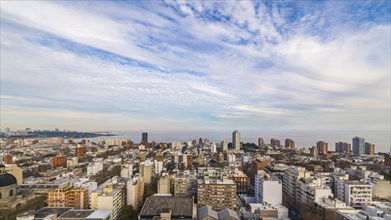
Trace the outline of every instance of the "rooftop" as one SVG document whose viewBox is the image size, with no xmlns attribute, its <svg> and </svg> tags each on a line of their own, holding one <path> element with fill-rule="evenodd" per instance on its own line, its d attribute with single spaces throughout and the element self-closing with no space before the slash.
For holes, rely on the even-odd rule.
<svg viewBox="0 0 391 220">
<path fill-rule="evenodd" d="M 39 210 L 34 214 L 34 219 L 43 219 L 48 216 L 53 214 L 57 214 L 55 215 L 60 216 L 66 212 L 72 209 L 73 208 L 50 208 L 46 207 Z"/>
<path fill-rule="evenodd" d="M 158 196 L 154 195 L 147 198 L 143 207 L 140 213 L 140 218 L 151 218 L 154 216 L 158 216 L 163 211 L 167 209 L 171 209 L 172 211 L 171 215 L 173 218 L 178 217 L 185 217 L 192 218 L 193 208 L 193 202 L 192 198 L 183 196 Z"/>
<path fill-rule="evenodd" d="M 70 210 L 66 212 L 62 215 L 61 214 L 61 218 L 72 218 L 70 219 L 79 218 L 85 218 L 92 214 L 95 211 L 93 210 Z"/>
<path fill-rule="evenodd" d="M 87 219 L 105 218 L 104 219 L 107 217 L 111 215 L 111 210 L 95 210 L 94 212 L 87 217 Z"/>
</svg>

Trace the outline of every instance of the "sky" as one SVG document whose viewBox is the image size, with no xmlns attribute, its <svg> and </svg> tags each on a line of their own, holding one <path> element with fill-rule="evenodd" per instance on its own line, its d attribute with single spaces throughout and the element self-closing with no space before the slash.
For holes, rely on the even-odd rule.
<svg viewBox="0 0 391 220">
<path fill-rule="evenodd" d="M 228 137 L 235 128 L 248 135 L 283 131 L 298 132 L 319 130 L 332 131 L 345 131 L 365 136 L 365 131 L 380 131 L 387 134 L 378 139 L 387 150 L 390 145 L 390 37 L 390 19 L 391 1 L 370 1 L 225 1 L 1 1 L 1 128 L 22 129 L 29 127 L 35 129 L 65 129 L 87 131 L 106 130 L 147 131 L 165 133 L 228 133 Z"/>
</svg>

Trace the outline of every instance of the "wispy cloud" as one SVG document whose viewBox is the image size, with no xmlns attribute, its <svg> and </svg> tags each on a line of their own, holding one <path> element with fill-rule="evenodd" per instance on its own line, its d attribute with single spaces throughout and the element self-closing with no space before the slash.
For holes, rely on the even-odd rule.
<svg viewBox="0 0 391 220">
<path fill-rule="evenodd" d="M 57 127 L 63 126 L 71 129 L 78 126 L 88 129 L 133 129 L 153 127 L 157 130 L 166 128 L 167 124 L 180 124 L 179 130 L 188 127 L 203 129 L 223 127 L 232 128 L 262 129 L 258 124 L 267 122 L 267 129 L 274 129 L 283 126 L 290 129 L 312 129 L 316 128 L 345 129 L 367 125 L 371 129 L 390 129 L 390 22 L 389 1 L 343 2 L 328 1 L 313 5 L 309 2 L 195 1 L 139 2 L 15 2 L 2 2 L 1 13 L 1 85 L 1 127 L 29 127 L 52 126 L 45 122 L 45 117 L 56 118 Z"/>
</svg>

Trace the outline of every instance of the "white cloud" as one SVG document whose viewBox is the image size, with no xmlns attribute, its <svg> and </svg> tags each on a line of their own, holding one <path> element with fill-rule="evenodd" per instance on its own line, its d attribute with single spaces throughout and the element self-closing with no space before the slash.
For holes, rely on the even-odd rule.
<svg viewBox="0 0 391 220">
<path fill-rule="evenodd" d="M 287 21 L 287 11 L 274 5 L 271 9 L 262 4 L 255 10 L 253 2 L 223 2 L 217 7 L 215 2 L 175 2 L 170 4 L 186 16 L 182 17 L 169 8 L 153 2 L 149 7 L 140 7 L 127 3 L 98 2 L 86 7 L 83 2 L 78 5 L 54 2 L 2 2 L 1 65 L 2 101 L 3 115 L 2 126 L 12 123 L 18 114 L 23 118 L 31 117 L 43 119 L 44 114 L 29 113 L 43 110 L 45 114 L 54 108 L 67 118 L 79 119 L 90 113 L 101 120 L 102 130 L 106 125 L 102 122 L 112 117 L 125 118 L 114 122 L 123 127 L 135 121 L 134 126 L 144 126 L 137 118 L 142 118 L 147 125 L 164 127 L 160 119 L 164 117 L 169 124 L 181 120 L 181 126 L 216 127 L 240 126 L 258 130 L 258 124 L 267 121 L 270 128 L 284 126 L 291 129 L 308 129 L 318 125 L 323 128 L 348 128 L 368 124 L 371 129 L 389 129 L 390 67 L 390 24 L 370 24 L 367 29 L 341 27 L 338 23 L 333 24 L 339 32 L 328 32 L 327 39 L 322 32 L 317 35 L 308 30 L 322 20 L 315 12 L 304 15 L 298 23 Z M 212 8 L 231 18 L 221 22 L 201 17 Z M 141 62 L 140 65 L 122 65 L 116 54 Z M 52 46 L 37 42 L 49 36 L 54 37 Z M 85 127 L 97 125 L 92 118 L 86 118 Z M 82 54 L 76 44 L 89 47 Z M 112 58 L 106 57 L 94 48 L 107 52 Z M 282 25 L 286 32 L 283 37 L 280 29 Z"/>
</svg>

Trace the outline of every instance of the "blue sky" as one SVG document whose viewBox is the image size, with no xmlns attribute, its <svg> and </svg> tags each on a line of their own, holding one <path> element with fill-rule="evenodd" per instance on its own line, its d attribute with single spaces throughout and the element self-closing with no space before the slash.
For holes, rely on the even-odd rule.
<svg viewBox="0 0 391 220">
<path fill-rule="evenodd" d="M 390 1 L 260 1 L 149 1 L 143 2 L 111 1 L 35 1 L 1 1 L 1 128 L 60 128 L 76 130 L 184 131 L 193 132 L 241 130 L 245 132 L 313 130 L 390 130 Z"/>
</svg>

